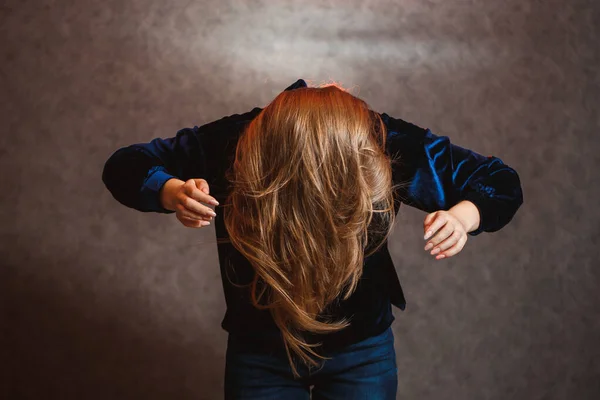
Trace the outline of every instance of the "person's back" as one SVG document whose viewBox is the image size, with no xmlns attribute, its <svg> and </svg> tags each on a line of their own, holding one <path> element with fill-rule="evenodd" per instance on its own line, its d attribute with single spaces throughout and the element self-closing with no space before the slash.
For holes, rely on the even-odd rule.
<svg viewBox="0 0 600 400">
<path fill-rule="evenodd" d="M 496 158 L 483 156 L 443 141 L 448 151 L 446 165 L 424 164 L 431 155 L 424 147 L 441 142 L 430 131 L 370 110 L 366 103 L 334 84 L 310 89 L 301 79 L 276 97 L 267 107 L 178 132 L 176 137 L 121 148 L 108 160 L 103 173 L 104 183 L 119 202 L 141 211 L 175 213 L 184 226 L 197 227 L 211 219 L 207 205 L 213 197 L 220 202 L 215 222 L 222 279 L 228 309 L 221 326 L 229 332 L 225 382 L 226 398 L 308 398 L 308 387 L 313 386 L 313 398 L 395 398 L 397 382 L 391 304 L 404 309 L 406 303 L 386 246 L 401 201 L 429 212 L 453 207 L 463 200 L 469 201 L 475 213 L 488 208 L 493 197 L 466 184 L 505 171 L 494 179 L 495 189 L 507 194 L 500 216 L 477 218 L 477 225 L 469 218 L 456 218 L 456 239 L 498 229 L 508 223 L 522 202 L 518 175 Z M 427 183 L 427 174 L 435 176 L 438 182 Z M 488 164 L 487 171 L 477 167 Z M 423 181 L 415 188 L 417 178 Z"/>
</svg>

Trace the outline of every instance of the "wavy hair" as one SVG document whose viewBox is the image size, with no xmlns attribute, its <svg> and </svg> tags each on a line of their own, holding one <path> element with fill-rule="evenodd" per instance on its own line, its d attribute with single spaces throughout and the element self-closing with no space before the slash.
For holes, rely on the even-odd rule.
<svg viewBox="0 0 600 400">
<path fill-rule="evenodd" d="M 225 174 L 232 188 L 225 202 L 223 216 L 229 242 L 250 262 L 256 274 L 250 286 L 252 304 L 259 309 L 268 309 L 282 334 L 286 351 L 294 376 L 299 377 L 294 361 L 294 354 L 306 365 L 319 366 L 315 358 L 326 359 L 314 350 L 322 343 L 309 343 L 303 339 L 303 333 L 326 334 L 344 329 L 351 321 L 324 314 L 325 308 L 336 300 L 349 298 L 356 288 L 362 273 L 364 258 L 379 250 L 393 230 L 395 215 L 394 206 L 396 185 L 392 183 L 392 160 L 385 151 L 387 131 L 380 115 L 370 110 L 367 103 L 351 94 L 337 84 L 329 84 L 319 87 L 307 87 L 282 92 L 249 123 L 239 137 L 232 167 Z"/>
</svg>

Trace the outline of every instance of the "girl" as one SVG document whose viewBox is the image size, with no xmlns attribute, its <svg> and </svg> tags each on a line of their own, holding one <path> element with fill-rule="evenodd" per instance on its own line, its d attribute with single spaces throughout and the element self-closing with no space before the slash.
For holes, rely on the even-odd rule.
<svg viewBox="0 0 600 400">
<path fill-rule="evenodd" d="M 508 223 L 524 200 L 517 173 L 495 156 L 487 157 L 450 143 L 449 139 L 405 121 L 372 111 L 365 102 L 335 84 L 309 88 L 302 78 L 278 95 L 266 108 L 226 117 L 199 127 L 181 129 L 174 137 L 135 144 L 118 149 L 107 161 L 101 178 L 116 200 L 126 206 L 143 212 L 174 213 L 183 226 L 195 228 L 205 226 L 215 219 L 220 267 L 227 309 L 221 326 L 229 333 L 225 373 L 225 399 L 309 399 L 340 399 L 396 399 L 397 369 L 392 329 L 392 303 L 404 311 L 406 303 L 387 245 L 401 202 L 427 212 L 424 224 L 426 247 L 438 260 L 459 253 L 470 235 L 497 231 Z"/>
</svg>

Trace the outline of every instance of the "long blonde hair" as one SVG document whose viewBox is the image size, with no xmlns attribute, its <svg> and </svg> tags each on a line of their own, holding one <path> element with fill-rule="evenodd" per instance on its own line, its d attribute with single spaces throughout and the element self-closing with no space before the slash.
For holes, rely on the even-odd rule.
<svg viewBox="0 0 600 400">
<path fill-rule="evenodd" d="M 317 344 L 305 342 L 302 332 L 325 334 L 341 330 L 351 324 L 348 319 L 335 320 L 320 313 L 339 296 L 345 301 L 355 291 L 362 273 L 364 258 L 379 250 L 392 232 L 395 216 L 391 165 L 393 161 L 385 152 L 387 131 L 378 113 L 371 111 L 366 103 L 335 83 L 319 87 L 308 87 L 282 92 L 248 124 L 238 140 L 233 167 L 225 173 L 232 187 L 223 209 L 223 217 L 229 240 L 248 260 L 256 272 L 250 287 L 252 304 L 259 309 L 269 309 L 282 334 L 292 370 L 295 376 L 299 376 L 293 360 L 295 353 L 306 365 L 317 366 L 315 358 L 326 359 L 315 351 Z"/>
</svg>

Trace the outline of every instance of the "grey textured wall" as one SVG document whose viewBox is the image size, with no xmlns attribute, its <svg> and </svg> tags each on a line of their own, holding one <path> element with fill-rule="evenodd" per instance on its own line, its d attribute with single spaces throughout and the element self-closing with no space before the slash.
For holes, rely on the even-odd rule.
<svg viewBox="0 0 600 400">
<path fill-rule="evenodd" d="M 183 227 L 175 217 L 134 211 L 118 204 L 101 183 L 103 162 L 120 146 L 174 135 L 177 130 L 264 105 L 299 77 L 318 84 L 332 79 L 350 88 L 375 109 L 413 122 L 485 155 L 496 155 L 520 173 L 525 202 L 513 221 L 501 231 L 471 238 L 460 255 L 439 262 L 423 250 L 423 212 L 403 206 L 390 247 L 408 298 L 407 312 L 396 310 L 394 326 L 399 373 L 398 399 L 600 399 L 599 186 L 600 4 L 594 1 L 464 0 L 352 1 L 163 1 L 150 0 L 10 1 L 0 5 L 1 172 L 2 180 L 0 287 L 2 379 L 9 399 L 221 399 L 226 335 L 220 328 L 224 307 L 213 226 L 198 231 Z"/>
</svg>

